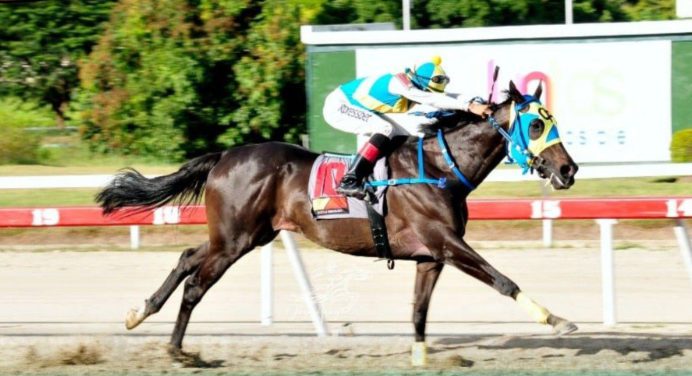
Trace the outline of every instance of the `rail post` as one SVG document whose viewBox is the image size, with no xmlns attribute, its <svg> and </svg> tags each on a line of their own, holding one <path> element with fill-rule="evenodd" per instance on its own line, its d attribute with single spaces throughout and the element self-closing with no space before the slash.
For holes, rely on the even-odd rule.
<svg viewBox="0 0 692 376">
<path fill-rule="evenodd" d="M 618 222 L 614 219 L 597 219 L 596 221 L 600 227 L 601 268 L 602 274 L 602 293 L 603 315 L 603 324 L 606 326 L 612 326 L 616 324 L 614 268 L 613 233 L 613 226 Z"/>
<path fill-rule="evenodd" d="M 551 219 L 544 219 L 542 220 L 543 226 L 543 232 L 542 230 L 543 238 L 543 246 L 546 248 L 552 248 L 553 242 L 553 220 Z"/>
<path fill-rule="evenodd" d="M 692 251 L 686 227 L 682 219 L 677 219 L 675 225 L 674 230 L 684 263 L 685 263 L 690 280 L 692 283 Z"/>
<path fill-rule="evenodd" d="M 316 297 L 311 284 L 306 274 L 303 262 L 293 238 L 287 231 L 281 231 L 280 236 L 282 240 L 294 272 L 294 274 L 301 288 L 304 300 L 308 307 L 309 313 L 318 336 L 323 337 L 327 335 L 328 331 Z"/>
<path fill-rule="evenodd" d="M 267 326 L 273 324 L 273 247 L 271 242 L 261 248 L 261 284 L 260 288 L 261 294 L 261 325 Z"/>
<path fill-rule="evenodd" d="M 130 228 L 130 248 L 134 250 L 139 249 L 140 245 L 140 227 L 137 225 L 131 225 Z"/>
</svg>

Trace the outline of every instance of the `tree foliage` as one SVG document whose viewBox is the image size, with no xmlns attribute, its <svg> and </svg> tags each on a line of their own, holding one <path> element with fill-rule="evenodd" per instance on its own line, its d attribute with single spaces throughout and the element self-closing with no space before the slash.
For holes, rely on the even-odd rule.
<svg viewBox="0 0 692 376">
<path fill-rule="evenodd" d="M 676 0 L 635 0 L 633 1 L 628 1 L 623 7 L 624 12 L 627 14 L 629 20 L 635 21 L 646 20 L 668 20 L 675 19 L 676 14 L 675 3 Z"/>
<path fill-rule="evenodd" d="M 565 22 L 564 1 L 532 0 L 515 1 L 501 0 L 412 0 L 411 20 L 413 28 L 446 28 L 515 25 L 548 24 L 559 24 Z M 573 0 L 573 17 L 575 23 L 670 19 L 674 18 L 674 0 Z M 313 22 L 320 24 L 331 24 L 377 22 L 393 22 L 397 25 L 401 25 L 401 0 L 372 1 L 368 0 L 333 0 L 324 2 Z"/>
<path fill-rule="evenodd" d="M 305 131 L 304 118 L 306 103 L 304 81 L 304 53 L 300 39 L 299 31 L 300 11 L 298 7 L 283 5 L 283 1 L 273 1 L 273 5 L 266 3 L 256 21 L 248 32 L 245 54 L 237 62 L 233 68 L 237 86 L 233 96 L 238 106 L 232 117 L 232 122 L 236 125 L 227 130 L 220 139 L 224 144 L 235 144 L 244 142 L 274 139 L 297 140 L 300 133 Z"/>
<path fill-rule="evenodd" d="M 70 1 L 49 0 L 31 3 L 7 4 L 0 5 L 0 75 L 0 95 L 10 95 L 49 104 L 56 115 L 58 125 L 62 125 L 65 119 L 67 107 L 74 89 L 79 86 L 77 74 L 78 61 L 90 51 L 100 32 L 103 22 L 107 20 L 113 1 L 97 0 L 78 0 Z"/>
<path fill-rule="evenodd" d="M 366 0 L 334 0 L 332 1 L 324 1 L 315 17 L 313 21 L 316 24 L 336 24 L 357 23 L 390 22 L 401 23 L 401 8 L 402 4 L 401 0 L 382 0 L 378 1 Z"/>
<path fill-rule="evenodd" d="M 109 25 L 83 70 L 82 77 L 85 94 L 82 100 L 87 139 L 100 150 L 150 155 L 159 158 L 172 159 L 234 144 L 272 139 L 293 140 L 304 127 L 303 52 L 299 40 L 300 11 L 296 5 L 278 0 L 260 2 L 247 0 L 213 0 L 191 1 L 167 0 L 123 0 L 117 6 Z"/>
</svg>

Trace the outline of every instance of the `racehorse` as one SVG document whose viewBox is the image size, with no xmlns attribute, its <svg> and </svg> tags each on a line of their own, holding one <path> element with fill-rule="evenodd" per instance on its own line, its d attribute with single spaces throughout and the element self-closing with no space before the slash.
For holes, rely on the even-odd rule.
<svg viewBox="0 0 692 376">
<path fill-rule="evenodd" d="M 182 342 L 192 311 L 206 293 L 231 265 L 255 248 L 271 242 L 282 229 L 301 233 L 308 239 L 326 248 L 351 255 L 377 257 L 368 219 L 315 220 L 313 216 L 307 190 L 311 166 L 318 155 L 304 148 L 285 143 L 268 142 L 240 146 L 221 152 L 207 154 L 190 160 L 175 173 L 149 179 L 132 169 L 123 170 L 96 198 L 106 215 L 126 206 L 155 207 L 174 201 L 193 202 L 204 194 L 210 239 L 199 247 L 186 249 L 160 288 L 137 310 L 131 310 L 126 317 L 126 328 L 132 329 L 160 309 L 179 284 L 186 278 L 182 301 L 170 343 L 171 353 L 182 354 Z M 455 115 L 451 126 L 439 125 L 448 146 L 444 153 L 434 137 L 428 137 L 421 143 L 425 172 L 431 176 L 448 177 L 450 182 L 445 189 L 431 185 L 403 185 L 388 189 L 386 195 L 387 214 L 385 218 L 393 259 L 417 262 L 413 316 L 416 342 L 424 343 L 428 308 L 432 292 L 445 263 L 451 265 L 485 283 L 503 295 L 513 298 L 537 322 L 551 325 L 556 335 L 566 334 L 578 329 L 573 323 L 553 314 L 528 297 L 513 281 L 493 267 L 463 240 L 468 216 L 466 199 L 470 191 L 456 172 L 450 173 L 449 154 L 455 161 L 455 168 L 475 187 L 508 155 L 509 146 L 515 148 L 516 132 L 528 142 L 545 140 L 549 133 L 557 136 L 553 116 L 537 101 L 543 88 L 540 84 L 533 96 L 523 96 L 510 81 L 507 98 L 501 104 L 493 104 L 493 115 L 486 119 L 466 114 L 471 120 Z M 574 182 L 574 176 L 578 168 L 561 143 L 553 141 L 534 155 L 523 145 L 527 161 L 524 167 L 534 169 L 556 189 L 568 189 Z M 402 142 L 388 158 L 391 177 L 395 179 L 418 175 L 418 151 L 415 142 Z M 516 120 L 537 109 L 530 124 L 518 124 Z"/>
</svg>

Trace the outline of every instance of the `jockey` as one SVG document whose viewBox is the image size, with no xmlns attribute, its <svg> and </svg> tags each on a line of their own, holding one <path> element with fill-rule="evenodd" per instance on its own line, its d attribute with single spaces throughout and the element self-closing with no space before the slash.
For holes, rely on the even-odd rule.
<svg viewBox="0 0 692 376">
<path fill-rule="evenodd" d="M 370 138 L 360 150 L 341 181 L 336 191 L 350 197 L 364 198 L 363 179 L 371 173 L 376 160 L 387 153 L 391 139 L 397 136 L 419 135 L 425 128 L 437 122 L 437 118 L 424 115 L 442 109 L 468 111 L 480 116 L 485 116 L 491 113 L 488 105 L 475 102 L 468 98 L 458 94 L 445 94 L 445 88 L 450 80 L 441 67 L 441 57 L 435 56 L 431 60 L 411 69 L 407 68 L 404 72 L 356 79 L 341 85 L 327 96 L 323 109 L 323 116 L 329 125 L 342 131 L 358 134 L 369 134 Z"/>
</svg>

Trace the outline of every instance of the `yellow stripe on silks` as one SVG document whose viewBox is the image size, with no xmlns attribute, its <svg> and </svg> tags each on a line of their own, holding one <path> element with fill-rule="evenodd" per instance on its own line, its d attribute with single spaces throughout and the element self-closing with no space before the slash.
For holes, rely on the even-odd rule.
<svg viewBox="0 0 692 376">
<path fill-rule="evenodd" d="M 392 112 L 392 107 L 387 104 L 380 101 L 370 95 L 370 91 L 372 87 L 376 81 L 379 77 L 371 77 L 364 80 L 359 86 L 353 94 L 353 96 L 360 104 L 373 111 L 383 112 L 384 113 L 388 112 Z"/>
<path fill-rule="evenodd" d="M 391 106 L 388 105 L 368 95 L 369 96 L 359 97 L 356 98 L 362 105 L 371 110 L 383 113 L 394 112 Z"/>
<path fill-rule="evenodd" d="M 551 313 L 546 309 L 539 305 L 527 296 L 521 291 L 516 297 L 517 302 L 523 309 L 527 311 L 532 318 L 537 322 L 543 324 L 547 324 L 548 317 Z"/>
<path fill-rule="evenodd" d="M 411 366 L 427 366 L 427 347 L 425 342 L 416 342 L 412 345 L 411 352 Z"/>
<path fill-rule="evenodd" d="M 408 99 L 404 97 L 401 97 L 392 107 L 392 108 L 391 112 L 398 113 L 402 113 L 408 111 L 409 107 L 410 107 L 410 103 Z"/>
</svg>

